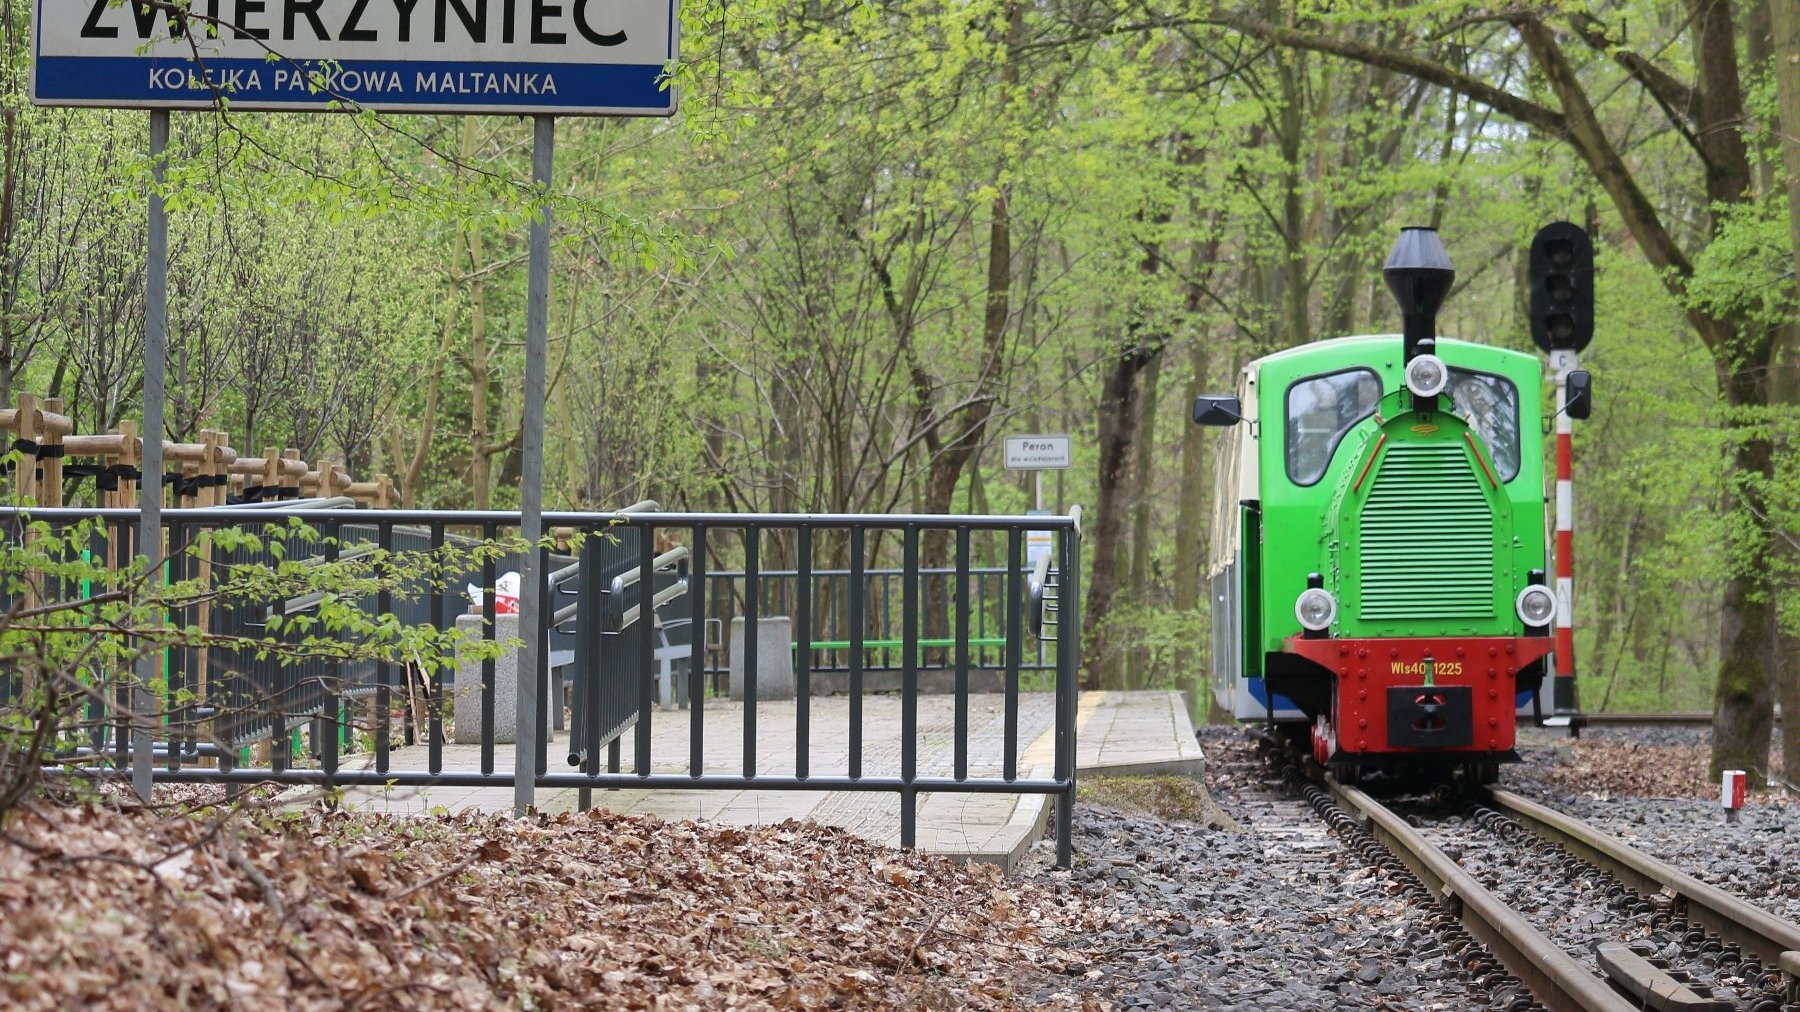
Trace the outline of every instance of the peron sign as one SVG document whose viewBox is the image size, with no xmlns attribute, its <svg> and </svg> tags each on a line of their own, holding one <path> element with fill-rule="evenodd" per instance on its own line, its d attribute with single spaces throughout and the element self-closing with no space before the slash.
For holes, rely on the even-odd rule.
<svg viewBox="0 0 1800 1012">
<path fill-rule="evenodd" d="M 1069 435 L 1024 435 L 1005 438 L 1005 468 L 1011 470 L 1058 470 L 1072 467 L 1072 441 Z"/>
</svg>

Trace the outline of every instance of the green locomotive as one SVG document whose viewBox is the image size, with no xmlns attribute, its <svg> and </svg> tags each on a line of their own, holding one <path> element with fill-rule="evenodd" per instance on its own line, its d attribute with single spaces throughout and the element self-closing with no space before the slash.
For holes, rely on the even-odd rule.
<svg viewBox="0 0 1800 1012">
<path fill-rule="evenodd" d="M 1220 447 L 1209 575 L 1213 612 L 1213 685 L 1219 704 L 1239 719 L 1287 723 L 1297 735 L 1309 724 L 1314 757 L 1349 775 L 1374 767 L 1462 768 L 1482 781 L 1494 777 L 1499 762 L 1515 759 L 1515 711 L 1542 683 L 1557 603 L 1547 586 L 1542 432 L 1537 420 L 1543 372 L 1534 355 L 1437 336 L 1436 314 L 1455 274 L 1434 230 L 1406 229 L 1383 271 L 1404 315 L 1404 334 L 1338 337 L 1255 359 L 1241 370 L 1236 397 L 1200 397 L 1193 406 L 1196 423 L 1227 426 Z"/>
</svg>

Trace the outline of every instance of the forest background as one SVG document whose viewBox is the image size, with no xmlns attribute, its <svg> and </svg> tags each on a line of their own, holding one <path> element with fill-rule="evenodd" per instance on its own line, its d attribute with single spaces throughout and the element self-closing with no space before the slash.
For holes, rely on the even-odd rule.
<svg viewBox="0 0 1800 1012">
<path fill-rule="evenodd" d="M 1800 1 L 1634 0 L 1598 4 L 929 0 L 858 3 L 693 0 L 683 6 L 682 114 L 673 120 L 562 120 L 553 192 L 529 189 L 530 123 L 506 118 L 244 115 L 223 109 L 175 116 L 168 190 L 171 219 L 169 438 L 221 427 L 238 447 L 290 446 L 396 479 L 406 505 L 449 509 L 517 506 L 527 220 L 542 205 L 555 210 L 546 501 L 553 508 L 613 507 L 651 497 L 670 509 L 1019 512 L 1031 505 L 1030 475 L 1003 470 L 999 444 L 1008 433 L 1071 432 L 1077 467 L 1045 481 L 1048 507 L 1088 506 L 1088 684 L 1201 688 L 1209 623 L 1202 586 L 1213 438 L 1187 421 L 1194 393 L 1228 390 L 1247 359 L 1313 339 L 1399 329 L 1378 268 L 1400 225 L 1437 226 L 1460 272 L 1440 325 L 1449 335 L 1531 350 L 1522 294 L 1529 237 L 1556 218 L 1584 224 L 1599 248 L 1596 412 L 1577 428 L 1577 639 L 1585 707 L 1716 710 L 1717 762 L 1760 769 L 1774 699 L 1800 715 L 1800 482 L 1795 273 L 1800 237 Z M 139 412 L 147 145 L 143 113 L 36 109 L 26 102 L 30 1 L 0 0 L 0 404 L 24 390 L 65 398 L 81 432 L 104 431 Z M 1800 781 L 1800 720 L 1787 720 L 1785 777 Z"/>
</svg>

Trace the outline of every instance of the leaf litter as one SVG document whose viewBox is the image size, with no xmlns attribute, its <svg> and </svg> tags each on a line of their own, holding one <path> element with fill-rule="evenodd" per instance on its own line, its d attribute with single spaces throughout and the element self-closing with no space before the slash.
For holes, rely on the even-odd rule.
<svg viewBox="0 0 1800 1012">
<path fill-rule="evenodd" d="M 1106 1008 L 1102 1001 L 1066 993 L 1046 1003 L 1031 995 L 1063 962 L 1062 943 L 1112 917 L 1102 906 L 1003 876 L 999 868 L 883 848 L 834 828 L 791 822 L 756 829 L 595 812 L 511 819 L 474 813 L 410 819 L 336 813 L 200 808 L 179 816 L 95 805 L 63 808 L 44 805 L 16 812 L 0 843 L 0 1007 L 27 1009 L 285 1008 L 550 1009 Z"/>
</svg>

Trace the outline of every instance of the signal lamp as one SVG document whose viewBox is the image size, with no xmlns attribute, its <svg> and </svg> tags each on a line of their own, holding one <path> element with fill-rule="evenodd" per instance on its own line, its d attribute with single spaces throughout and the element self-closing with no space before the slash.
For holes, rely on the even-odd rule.
<svg viewBox="0 0 1800 1012">
<path fill-rule="evenodd" d="M 1422 354 L 1408 362 L 1405 368 L 1405 380 L 1407 388 L 1418 398 L 1427 398 L 1434 397 L 1443 391 L 1447 385 L 1449 376 L 1447 367 L 1443 361 L 1433 354 Z"/>
<path fill-rule="evenodd" d="M 1556 610 L 1556 600 L 1549 590 L 1542 586 L 1532 585 L 1523 589 L 1516 598 L 1515 609 L 1522 622 L 1528 627 L 1543 627 L 1548 625 Z"/>
<path fill-rule="evenodd" d="M 1295 613 L 1298 620 L 1304 629 L 1313 632 L 1321 632 L 1329 628 L 1336 616 L 1337 604 L 1334 597 L 1327 591 L 1316 587 L 1305 590 L 1296 600 Z"/>
</svg>

